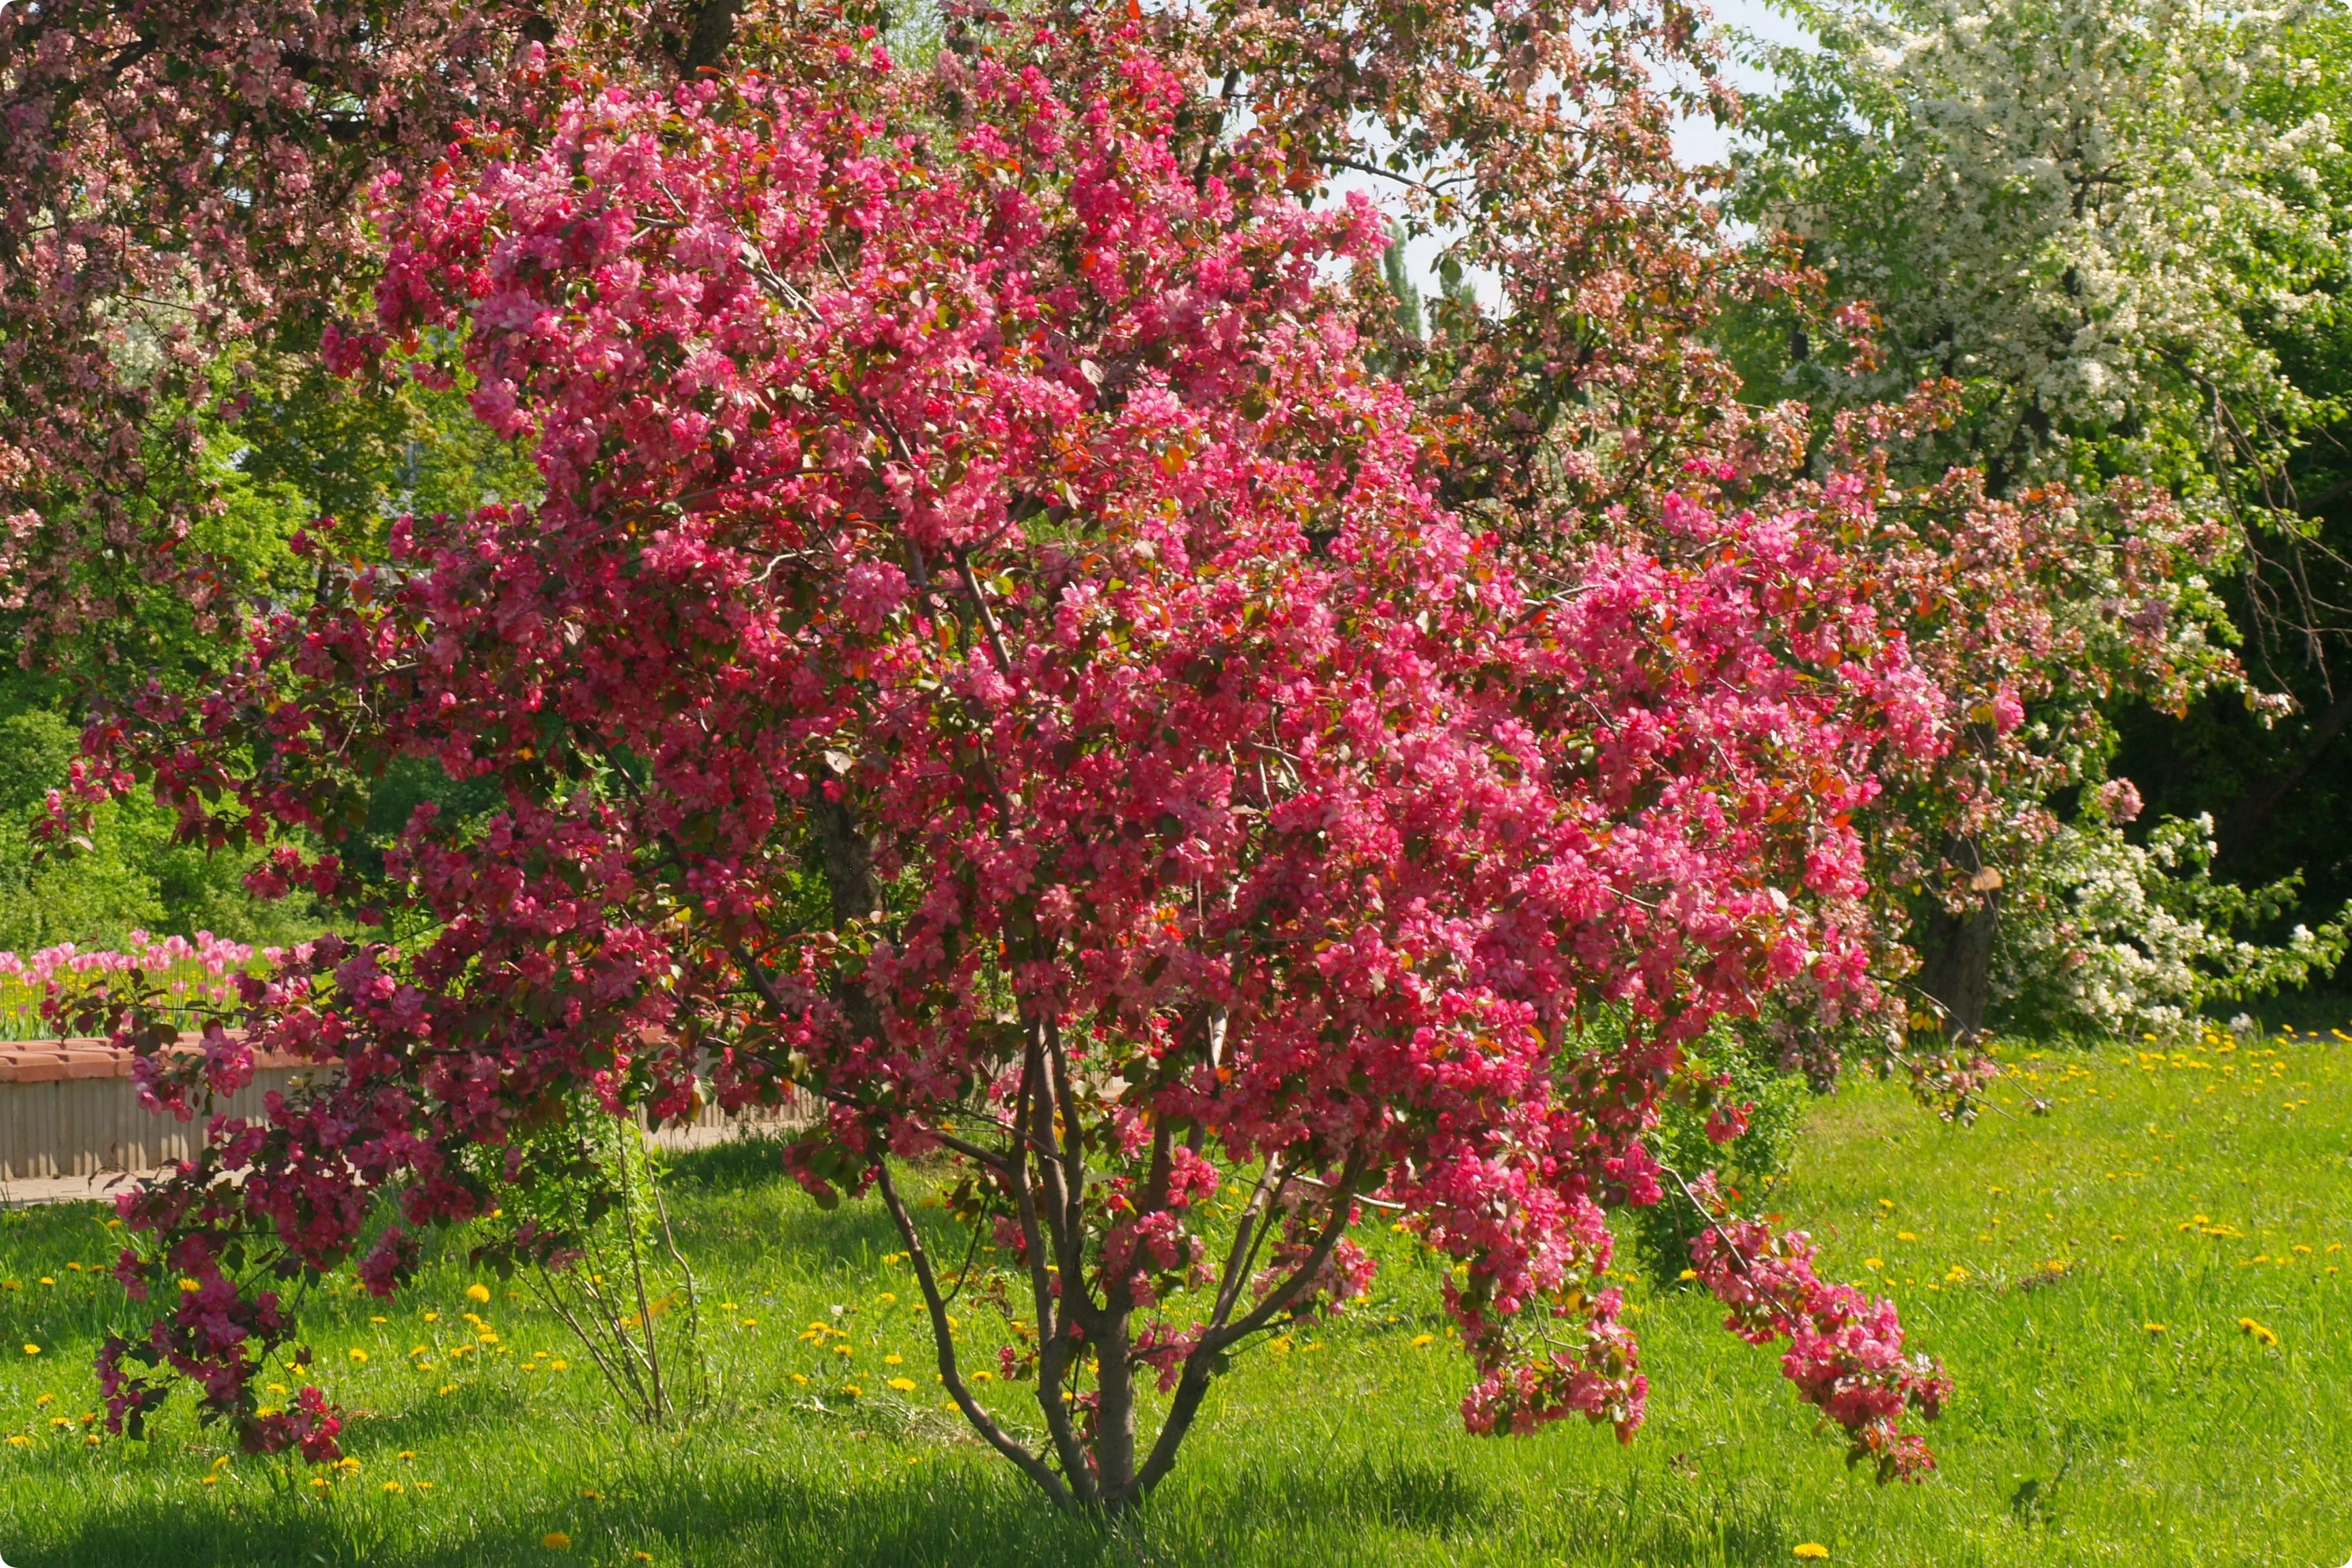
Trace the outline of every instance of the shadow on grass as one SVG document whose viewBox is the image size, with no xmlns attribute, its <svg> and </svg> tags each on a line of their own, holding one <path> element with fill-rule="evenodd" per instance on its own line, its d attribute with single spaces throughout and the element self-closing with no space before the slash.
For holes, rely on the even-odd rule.
<svg viewBox="0 0 2352 1568">
<path fill-rule="evenodd" d="M 1770 1498 L 1694 1494 L 1665 1511 L 1612 1488 L 1547 1496 L 1467 1475 L 1454 1464 L 1405 1453 L 1336 1456 L 1326 1465 L 1295 1454 L 1275 1468 L 1214 1463 L 1163 1490 L 1139 1515 L 1116 1525 L 1057 1515 L 1012 1474 L 978 1462 L 902 1466 L 902 1449 L 871 1440 L 791 1455 L 725 1449 L 697 1440 L 658 1455 L 642 1453 L 590 1503 L 544 1472 L 488 1510 L 476 1505 L 409 1526 L 373 1509 L 322 1505 L 304 1498 L 259 1497 L 242 1514 L 171 1507 L 150 1493 L 92 1510 L 47 1551 L 24 1552 L 16 1568 L 69 1563 L 169 1568 L 367 1563 L 393 1568 L 454 1568 L 551 1561 L 625 1561 L 643 1551 L 655 1562 L 708 1568 L 1235 1568 L 1241 1564 L 1324 1565 L 1456 1561 L 1618 1563 L 1727 1564 L 1785 1560 L 1791 1544 Z M 556 1528 L 572 1537 L 572 1557 L 554 1559 L 539 1543 Z"/>
<path fill-rule="evenodd" d="M 667 1182 L 673 1189 L 740 1192 L 782 1182 L 783 1138 L 762 1134 L 744 1134 L 667 1156 Z"/>
</svg>

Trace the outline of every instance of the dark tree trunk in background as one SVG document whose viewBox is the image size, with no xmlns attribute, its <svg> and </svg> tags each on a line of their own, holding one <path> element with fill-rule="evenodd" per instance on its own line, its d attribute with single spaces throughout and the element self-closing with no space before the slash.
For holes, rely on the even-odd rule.
<svg viewBox="0 0 2352 1568">
<path fill-rule="evenodd" d="M 1975 842 L 1963 839 L 1947 844 L 1944 861 L 1967 889 L 1965 905 L 1956 912 L 1938 901 L 1916 928 L 1915 940 L 1923 963 L 1916 984 L 1943 1009 L 1946 1035 L 1956 1042 L 1971 1039 L 1982 1030 L 1990 999 L 1990 971 L 1998 926 L 2000 873 L 1984 865 Z"/>
<path fill-rule="evenodd" d="M 720 68 L 733 41 L 736 20 L 741 6 L 741 0 L 705 0 L 693 10 L 693 26 L 676 58 L 681 74 L 689 78 Z"/>
</svg>

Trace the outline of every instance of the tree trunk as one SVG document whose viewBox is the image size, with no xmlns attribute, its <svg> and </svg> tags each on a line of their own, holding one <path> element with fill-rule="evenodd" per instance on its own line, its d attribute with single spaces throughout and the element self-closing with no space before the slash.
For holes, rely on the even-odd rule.
<svg viewBox="0 0 2352 1568">
<path fill-rule="evenodd" d="M 676 59 L 681 75 L 692 78 L 720 67 L 733 41 L 735 25 L 742 0 L 704 0 L 694 11 L 694 25 Z"/>
<path fill-rule="evenodd" d="M 1957 1043 L 1971 1039 L 1981 1032 L 1990 1001 L 1991 963 L 1998 930 L 2000 872 L 1985 866 L 1975 842 L 1964 839 L 1947 845 L 1944 862 L 1967 882 L 1967 903 L 1957 912 L 1938 901 L 1917 927 L 1917 946 L 1923 960 L 1916 985 L 1941 1007 L 1946 1036 Z"/>
<path fill-rule="evenodd" d="M 1097 1427 L 1094 1444 L 1097 1479 L 1104 1506 L 1111 1512 L 1121 1512 L 1143 1500 L 1135 1477 L 1136 1411 L 1128 1322 L 1122 1313 L 1107 1325 L 1108 1331 L 1097 1342 Z"/>
</svg>

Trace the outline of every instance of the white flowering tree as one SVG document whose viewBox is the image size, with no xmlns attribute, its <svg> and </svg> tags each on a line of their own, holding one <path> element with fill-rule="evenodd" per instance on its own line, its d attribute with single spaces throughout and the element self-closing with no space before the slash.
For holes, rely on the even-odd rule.
<svg viewBox="0 0 2352 1568">
<path fill-rule="evenodd" d="M 1791 379 L 1840 403 L 1895 395 L 1927 375 L 1956 377 L 1970 395 L 1959 437 L 1996 493 L 2051 477 L 2136 472 L 2209 505 L 2287 508 L 2294 498 L 2276 488 L 2292 444 L 2336 408 L 2282 372 L 2279 331 L 2335 309 L 2346 231 L 2336 202 L 2346 155 L 2332 118 L 2272 89 L 2321 67 L 2294 53 L 2300 36 L 2289 12 L 2210 9 L 2189 0 L 1990 0 L 1981 5 L 1797 5 L 1821 46 L 1763 50 L 1783 88 L 1754 107 L 1736 201 L 1747 217 L 1797 236 L 1843 294 L 1870 300 L 1881 315 L 1884 356 L 1874 369 L 1799 363 Z"/>
<path fill-rule="evenodd" d="M 1798 243 L 1841 303 L 1870 303 L 1879 353 L 1828 357 L 1792 328 L 1764 365 L 1766 395 L 1801 394 L 1822 409 L 1856 406 L 1941 377 L 1961 387 L 1960 416 L 1913 452 L 1921 477 L 1956 460 L 1978 466 L 1996 496 L 2063 480 L 2083 489 L 2126 475 L 2167 489 L 2231 542 L 2214 573 L 2231 609 L 2300 658 L 2267 663 L 2268 682 L 2305 688 L 2305 746 L 2330 744 L 2352 715 L 2352 685 L 2331 679 L 2327 645 L 2352 626 L 2331 587 L 2342 566 L 2307 480 L 2332 472 L 2297 454 L 2347 416 L 2336 362 L 2352 219 L 2352 169 L 2338 133 L 2347 28 L 2318 10 L 2207 7 L 2191 0 L 1979 0 L 1973 4 L 1796 4 L 1810 45 L 1749 47 L 1779 85 L 1749 107 L 1732 202 L 1740 217 Z M 2293 905 L 2284 887 L 2251 895 L 2209 877 L 2213 826 L 2163 821 L 2145 843 L 2126 838 L 2122 813 L 2095 807 L 2114 733 L 2095 696 L 2082 711 L 2037 717 L 2074 741 L 2066 763 L 2033 780 L 2014 835 L 1952 834 L 1916 929 L 1924 987 L 1969 1030 L 1986 1009 L 2052 1027 L 2159 1029 L 2208 999 L 2296 979 L 2341 957 L 2339 923 L 2259 949 L 2232 932 Z M 2185 584 L 2215 636 L 2233 635 L 2215 596 Z M 2087 805 L 2068 823 L 2043 807 L 2070 784 Z M 2110 595 L 2091 592 L 2079 607 L 2095 616 Z M 2290 751 L 2273 778 L 2303 778 Z"/>
<path fill-rule="evenodd" d="M 2214 823 L 2210 816 L 2158 822 L 2143 844 L 2129 842 L 2096 810 L 2060 828 L 2010 891 L 2013 906 L 2025 905 L 2034 917 L 2008 921 L 1991 979 L 1991 992 L 2005 1014 L 2033 1018 L 2046 1031 L 2091 1037 L 2179 1032 L 2207 1002 L 2234 1000 L 2301 984 L 2341 962 L 2347 944 L 2341 921 L 2316 931 L 2299 923 L 2277 945 L 2262 945 L 2235 935 L 2241 928 L 2278 916 L 2292 907 L 2297 889 L 2293 879 L 2252 891 L 2210 876 Z"/>
</svg>

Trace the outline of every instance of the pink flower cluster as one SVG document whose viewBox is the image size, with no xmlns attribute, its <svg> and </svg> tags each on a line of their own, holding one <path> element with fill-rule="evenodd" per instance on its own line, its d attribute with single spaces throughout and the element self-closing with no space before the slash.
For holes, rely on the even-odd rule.
<svg viewBox="0 0 2352 1568">
<path fill-rule="evenodd" d="M 128 950 L 84 950 L 70 942 L 24 954 L 0 950 L 0 979 L 43 986 L 62 976 L 123 973 L 131 971 L 170 971 L 186 964 L 215 982 L 241 971 L 259 957 L 265 963 L 276 963 L 280 949 L 260 948 L 217 938 L 207 931 L 198 931 L 193 939 L 173 935 L 157 939 L 140 930 L 129 932 L 131 946 Z"/>
<path fill-rule="evenodd" d="M 1701 1181 L 1695 1191 L 1717 1213 L 1717 1223 L 1693 1240 L 1691 1251 L 1697 1276 L 1729 1309 L 1725 1326 L 1758 1345 L 1787 1341 L 1782 1369 L 1805 1400 L 1850 1434 L 1850 1462 L 1871 1462 L 1880 1479 L 1916 1479 L 1936 1464 L 1922 1438 L 1900 1426 L 1906 1411 L 1934 1420 L 1950 1396 L 1952 1385 L 1929 1357 L 1904 1353 L 1904 1338 L 1894 1303 L 1850 1286 L 1825 1284 L 1813 1271 L 1814 1248 L 1803 1232 L 1777 1234 L 1762 1222 L 1730 1216 L 1709 1181 Z"/>
</svg>

